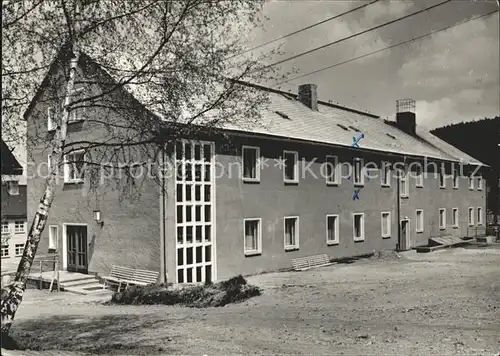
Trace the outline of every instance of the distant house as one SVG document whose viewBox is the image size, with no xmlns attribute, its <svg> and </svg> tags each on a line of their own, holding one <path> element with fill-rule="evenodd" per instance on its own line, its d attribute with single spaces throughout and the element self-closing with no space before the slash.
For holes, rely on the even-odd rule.
<svg viewBox="0 0 500 356">
<path fill-rule="evenodd" d="M 1 247 L 2 271 L 15 269 L 23 253 L 27 235 L 27 185 L 19 185 L 18 177 L 22 175 L 23 171 L 21 166 L 6 144 L 2 140 L 1 155 L 1 171 L 2 175 L 1 194 Z"/>
<path fill-rule="evenodd" d="M 318 100 L 317 87 L 312 84 L 300 85 L 298 95 L 262 87 L 253 86 L 270 94 L 271 105 L 263 112 L 262 125 L 253 127 L 225 126 L 224 131 L 233 143 L 228 147 L 218 136 L 186 137 L 178 141 L 176 147 L 163 153 L 163 161 L 174 160 L 176 173 L 160 182 L 165 189 L 148 180 L 141 186 L 141 201 L 122 202 L 116 191 L 100 189 L 98 203 L 88 204 L 83 194 L 90 184 L 87 175 L 74 175 L 75 167 L 66 165 L 64 177 L 57 187 L 55 200 L 39 248 L 42 254 L 54 249 L 59 253 L 63 270 L 104 275 L 115 265 L 160 271 L 161 280 L 179 283 L 190 283 L 224 279 L 239 274 L 245 275 L 291 267 L 293 258 L 326 253 L 331 258 L 348 257 L 385 249 L 407 250 L 427 243 L 430 237 L 447 235 L 461 237 L 468 235 L 471 229 L 484 224 L 486 187 L 482 178 L 483 164 L 416 125 L 416 115 L 409 100 L 399 108 L 396 122 L 388 122 L 375 115 Z M 51 79 L 63 71 L 54 64 L 26 114 L 28 135 L 40 135 L 49 142 L 54 134 L 53 120 L 61 106 L 59 102 L 50 102 L 46 93 L 51 85 Z M 95 111 L 70 122 L 68 129 L 71 140 L 89 141 L 105 132 L 103 124 L 92 118 L 99 113 Z M 31 218 L 43 192 L 45 168 L 30 172 L 28 214 Z M 39 167 L 48 161 L 49 149 L 41 144 L 30 147 L 31 167 Z M 80 76 L 84 78 L 91 59 L 83 54 Z M 99 94 L 100 86 L 90 83 L 81 90 Z M 88 153 L 84 150 L 70 154 L 69 160 Z"/>
</svg>

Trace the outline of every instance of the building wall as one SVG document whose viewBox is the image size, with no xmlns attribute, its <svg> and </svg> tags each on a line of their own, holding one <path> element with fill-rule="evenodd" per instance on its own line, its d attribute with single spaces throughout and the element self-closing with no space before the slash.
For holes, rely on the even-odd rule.
<svg viewBox="0 0 500 356">
<path fill-rule="evenodd" d="M 8 256 L 3 256 L 3 252 L 1 259 L 1 272 L 16 270 L 20 259 L 22 255 L 26 241 L 27 235 L 27 225 L 26 218 L 2 218 L 2 222 L 8 222 L 8 232 L 2 231 L 2 240 L 8 236 L 8 245 L 2 244 L 2 253 L 6 247 L 8 252 Z M 15 232 L 15 226 L 16 221 L 22 221 L 23 230 Z M 16 255 L 16 251 L 19 252 Z"/>
<path fill-rule="evenodd" d="M 38 253 L 47 253 L 49 249 L 49 225 L 56 225 L 58 229 L 57 253 L 62 261 L 66 252 L 64 248 L 65 224 L 83 224 L 87 225 L 88 265 L 89 273 L 108 274 L 113 265 L 160 271 L 160 219 L 159 186 L 145 175 L 139 177 L 135 187 L 125 184 L 125 179 L 120 181 L 108 178 L 98 179 L 96 184 L 91 184 L 87 175 L 85 183 L 75 184 L 64 183 L 63 176 L 59 176 L 55 191 L 55 199 L 50 209 L 48 221 L 41 237 Z M 50 106 L 57 109 L 61 103 L 45 101 L 47 97 L 54 96 L 53 91 L 59 91 L 58 96 L 62 98 L 60 73 L 54 73 L 50 84 L 31 112 L 27 121 L 28 145 L 28 222 L 34 217 L 40 198 L 43 196 L 48 169 L 47 162 L 54 133 L 47 130 L 47 109 Z M 103 121 L 119 121 L 120 117 L 112 112 L 94 112 L 89 109 L 85 113 L 86 121 L 68 124 L 68 142 L 102 140 L 110 137 L 109 129 L 101 123 L 88 119 L 93 117 Z M 100 88 L 94 85 L 86 87 L 89 95 L 99 93 Z M 95 221 L 93 215 L 94 210 L 101 211 L 102 226 Z M 62 115 L 56 111 L 53 115 Z M 84 77 L 80 71 L 79 76 Z"/>
</svg>

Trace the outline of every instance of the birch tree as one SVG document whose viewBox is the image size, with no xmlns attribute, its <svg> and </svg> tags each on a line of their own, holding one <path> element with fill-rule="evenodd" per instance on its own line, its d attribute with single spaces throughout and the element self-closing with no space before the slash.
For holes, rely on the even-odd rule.
<svg viewBox="0 0 500 356">
<path fill-rule="evenodd" d="M 63 103 L 61 111 L 57 115 L 57 127 L 53 140 L 47 143 L 52 151 L 50 169 L 36 214 L 30 224 L 26 246 L 13 282 L 2 290 L 1 308 L 2 338 L 7 336 L 21 302 L 32 264 L 56 194 L 56 184 L 64 155 L 77 149 L 93 153 L 84 157 L 87 169 L 119 169 L 127 173 L 139 164 L 134 153 L 140 150 L 142 159 L 149 157 L 154 163 L 163 150 L 184 135 L 202 132 L 219 132 L 225 124 L 258 125 L 262 108 L 267 102 L 267 94 L 241 82 L 259 83 L 276 77 L 276 70 L 264 66 L 266 59 L 275 53 L 271 51 L 258 57 L 235 56 L 245 50 L 241 38 L 251 27 L 259 24 L 258 17 L 263 0 L 136 0 L 132 1 L 104 0 L 34 0 L 29 1 L 4 1 L 2 7 L 2 126 L 7 142 L 20 143 L 24 138 L 19 129 L 23 115 L 48 70 L 55 65 L 64 70 L 66 75 L 47 84 L 45 90 L 52 94 L 38 100 L 49 100 Z M 93 141 L 83 141 L 67 133 L 68 121 L 72 114 L 83 109 L 100 115 L 87 115 L 86 120 L 101 124 L 106 134 Z M 74 85 L 96 85 L 102 90 L 79 97 L 74 96 Z M 26 146 L 40 145 L 47 138 L 29 134 Z M 90 78 L 80 76 L 82 63 L 90 73 L 97 66 L 104 71 L 94 70 Z M 106 121 L 106 113 L 119 113 L 120 122 Z M 118 93 L 129 99 L 118 102 L 114 99 Z"/>
</svg>

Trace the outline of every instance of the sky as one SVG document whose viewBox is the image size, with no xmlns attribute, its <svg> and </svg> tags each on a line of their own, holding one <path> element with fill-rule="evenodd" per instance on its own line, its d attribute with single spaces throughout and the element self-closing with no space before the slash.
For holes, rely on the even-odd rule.
<svg viewBox="0 0 500 356">
<path fill-rule="evenodd" d="M 430 129 L 450 124 L 500 115 L 499 84 L 499 18 L 498 12 L 493 15 L 474 20 L 413 42 L 295 80 L 276 87 L 286 91 L 297 92 L 298 84 L 317 83 L 319 99 L 370 112 L 383 117 L 393 118 L 396 111 L 396 99 L 412 98 L 416 101 L 417 125 Z M 291 78 L 438 30 L 454 25 L 473 17 L 498 9 L 497 1 L 467 1 L 455 0 L 422 13 L 282 64 L 281 73 L 296 72 L 286 77 Z M 252 55 L 279 46 L 281 54 L 272 59 L 271 63 L 390 21 L 441 2 L 443 0 L 395 1 L 383 0 L 329 22 L 258 49 L 245 55 Z M 267 18 L 262 27 L 250 32 L 246 40 L 249 48 L 253 47 L 359 6 L 371 1 L 305 0 L 274 0 L 264 5 L 263 14 Z"/>
</svg>

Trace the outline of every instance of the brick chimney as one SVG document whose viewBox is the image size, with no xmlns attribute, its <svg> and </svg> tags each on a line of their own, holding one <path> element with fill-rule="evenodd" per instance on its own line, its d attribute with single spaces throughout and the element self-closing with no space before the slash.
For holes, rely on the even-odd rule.
<svg viewBox="0 0 500 356">
<path fill-rule="evenodd" d="M 311 109 L 315 111 L 318 111 L 317 95 L 317 85 L 313 84 L 305 84 L 299 86 L 298 95 L 298 100 Z"/>
<path fill-rule="evenodd" d="M 415 105 L 415 101 L 411 99 L 402 99 L 397 101 L 397 107 L 396 120 L 398 128 L 407 133 L 411 135 L 416 135 L 416 122 Z"/>
</svg>

